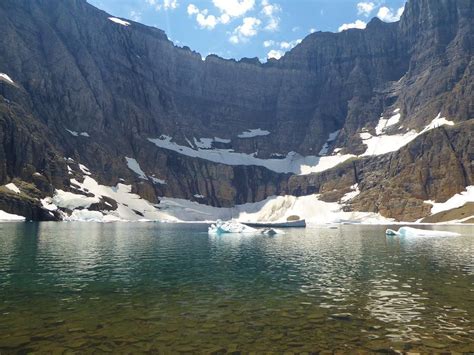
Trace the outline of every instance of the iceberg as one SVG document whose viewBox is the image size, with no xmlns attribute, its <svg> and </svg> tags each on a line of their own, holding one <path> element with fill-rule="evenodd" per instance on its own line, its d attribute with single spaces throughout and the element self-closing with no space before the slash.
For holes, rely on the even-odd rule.
<svg viewBox="0 0 474 355">
<path fill-rule="evenodd" d="M 392 236 L 409 237 L 450 237 L 459 236 L 460 234 L 454 232 L 426 230 L 409 227 L 402 227 L 397 231 L 390 229 L 386 229 L 386 235 Z"/>
<path fill-rule="evenodd" d="M 212 235 L 233 234 L 256 234 L 260 232 L 256 229 L 235 221 L 225 221 L 217 220 L 216 223 L 211 225 L 208 230 L 208 233 Z"/>
</svg>

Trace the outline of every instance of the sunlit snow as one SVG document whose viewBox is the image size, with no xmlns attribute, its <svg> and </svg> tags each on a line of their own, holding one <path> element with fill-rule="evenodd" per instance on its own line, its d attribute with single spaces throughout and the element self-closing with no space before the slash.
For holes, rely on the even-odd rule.
<svg viewBox="0 0 474 355">
<path fill-rule="evenodd" d="M 113 22 L 119 24 L 123 26 L 130 26 L 130 23 L 121 19 L 113 17 L 109 17 L 108 19 Z"/>
<path fill-rule="evenodd" d="M 340 155 L 323 157 L 313 156 L 302 156 L 294 152 L 288 153 L 284 159 L 264 159 L 258 158 L 251 154 L 239 153 L 235 152 L 231 149 L 195 149 L 172 142 L 172 138 L 163 134 L 160 138 L 154 139 L 149 138 L 148 140 L 161 148 L 171 150 L 190 157 L 199 158 L 218 163 L 230 165 L 262 166 L 270 170 L 280 173 L 292 173 L 304 175 L 329 169 L 337 165 L 354 156 L 355 155 Z"/>
<path fill-rule="evenodd" d="M 8 183 L 10 184 L 5 185 L 6 188 L 15 193 L 18 194 L 20 193 L 20 189 L 13 183 Z"/>
<path fill-rule="evenodd" d="M 13 85 L 15 84 L 13 80 L 10 77 L 10 76 L 4 73 L 0 73 L 0 81 L 4 81 L 8 83 Z"/>
<path fill-rule="evenodd" d="M 449 199 L 445 202 L 439 203 L 432 201 L 426 201 L 424 202 L 432 205 L 431 213 L 436 214 L 441 212 L 450 210 L 461 207 L 465 204 L 469 202 L 474 202 L 474 185 L 470 186 L 467 186 L 465 191 L 463 191 L 460 193 L 456 194 Z"/>
</svg>

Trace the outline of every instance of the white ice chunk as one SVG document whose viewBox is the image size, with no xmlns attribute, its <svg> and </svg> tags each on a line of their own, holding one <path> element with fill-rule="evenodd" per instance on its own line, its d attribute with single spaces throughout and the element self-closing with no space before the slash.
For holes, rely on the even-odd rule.
<svg viewBox="0 0 474 355">
<path fill-rule="evenodd" d="M 397 232 L 391 229 L 387 229 L 386 234 L 389 235 L 396 235 L 402 237 L 446 237 L 459 236 L 460 234 L 452 232 L 427 230 L 420 229 L 409 227 L 401 227 Z"/>
<path fill-rule="evenodd" d="M 4 81 L 8 83 L 13 85 L 15 84 L 13 80 L 10 77 L 10 76 L 4 73 L 0 73 L 0 81 Z"/>
<path fill-rule="evenodd" d="M 109 17 L 108 19 L 113 22 L 123 26 L 130 26 L 130 23 L 121 19 L 114 17 Z"/>
<path fill-rule="evenodd" d="M 6 188 L 17 194 L 19 194 L 21 192 L 19 188 L 13 183 L 8 183 L 10 184 L 5 185 Z"/>
<path fill-rule="evenodd" d="M 146 175 L 141 168 L 139 164 L 135 159 L 127 157 L 124 158 L 126 159 L 128 168 L 134 172 L 139 178 L 144 180 L 148 180 L 147 176 Z"/>
<path fill-rule="evenodd" d="M 239 138 L 252 138 L 260 136 L 265 136 L 270 134 L 270 132 L 266 130 L 263 130 L 259 128 L 255 129 L 250 129 L 238 135 Z"/>
<path fill-rule="evenodd" d="M 2 210 L 0 210 L 0 222 L 16 222 L 25 221 L 25 217 L 13 214 L 8 213 Z"/>
<path fill-rule="evenodd" d="M 230 221 L 222 222 L 221 220 L 217 220 L 216 223 L 211 225 L 208 230 L 208 233 L 212 235 L 233 234 L 256 234 L 260 232 L 257 229 L 250 227 L 236 221 Z"/>
<path fill-rule="evenodd" d="M 200 194 L 194 194 L 193 196 L 198 199 L 202 199 L 206 197 L 205 196 Z"/>
<path fill-rule="evenodd" d="M 86 132 L 81 132 L 80 135 L 84 137 L 90 137 L 90 135 Z"/>
</svg>

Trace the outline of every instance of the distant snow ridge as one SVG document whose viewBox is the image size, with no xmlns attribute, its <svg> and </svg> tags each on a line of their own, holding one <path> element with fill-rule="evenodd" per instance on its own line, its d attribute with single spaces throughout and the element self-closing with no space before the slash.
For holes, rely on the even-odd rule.
<svg viewBox="0 0 474 355">
<path fill-rule="evenodd" d="M 355 155 L 340 155 L 324 157 L 312 156 L 302 156 L 294 152 L 290 152 L 282 159 L 263 159 L 255 157 L 255 154 L 238 153 L 231 149 L 201 149 L 203 148 L 194 149 L 187 146 L 182 146 L 172 141 L 171 137 L 163 135 L 155 139 L 151 138 L 147 139 L 152 143 L 161 148 L 173 151 L 190 157 L 199 158 L 218 163 L 235 166 L 241 165 L 248 166 L 261 166 L 278 173 L 291 173 L 304 175 L 329 169 L 354 156 Z"/>
<path fill-rule="evenodd" d="M 242 139 L 248 138 L 252 138 L 260 136 L 266 136 L 270 134 L 270 132 L 266 130 L 263 130 L 259 128 L 255 129 L 250 129 L 246 131 L 245 131 L 238 135 L 238 138 L 244 138 Z"/>
<path fill-rule="evenodd" d="M 10 76 L 4 73 L 0 73 L 0 81 L 4 81 L 12 85 L 14 85 L 15 84 L 13 80 L 10 77 Z"/>
<path fill-rule="evenodd" d="M 123 26 L 130 26 L 130 23 L 121 19 L 114 17 L 109 17 L 108 19 L 113 22 Z"/>
</svg>

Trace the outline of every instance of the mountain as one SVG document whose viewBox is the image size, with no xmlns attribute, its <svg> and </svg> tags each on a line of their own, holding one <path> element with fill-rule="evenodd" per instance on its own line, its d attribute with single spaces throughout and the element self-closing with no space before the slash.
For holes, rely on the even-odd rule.
<svg viewBox="0 0 474 355">
<path fill-rule="evenodd" d="M 384 23 L 375 17 L 364 30 L 311 34 L 282 58 L 262 64 L 257 59 L 227 60 L 211 55 L 204 59 L 191 49 L 174 46 L 163 31 L 128 20 L 115 18 L 82 0 L 3 0 L 0 4 L 0 186 L 0 210 L 37 220 L 60 219 L 83 209 L 106 215 L 129 207 L 137 218 L 149 216 L 148 207 L 162 213 L 165 200 L 179 198 L 217 207 L 259 202 L 274 196 L 319 194 L 321 201 L 340 204 L 344 211 L 368 212 L 399 220 L 412 221 L 432 215 L 431 205 L 424 201 L 445 202 L 474 184 L 472 139 L 474 123 L 473 82 L 473 33 L 474 3 L 469 0 L 410 0 L 399 23 Z M 132 209 L 126 199 L 138 195 L 150 203 L 143 209 Z M 118 197 L 119 186 L 131 190 Z M 474 215 L 469 209 L 460 216 Z M 115 187 L 114 191 L 104 192 L 106 187 Z"/>
</svg>

